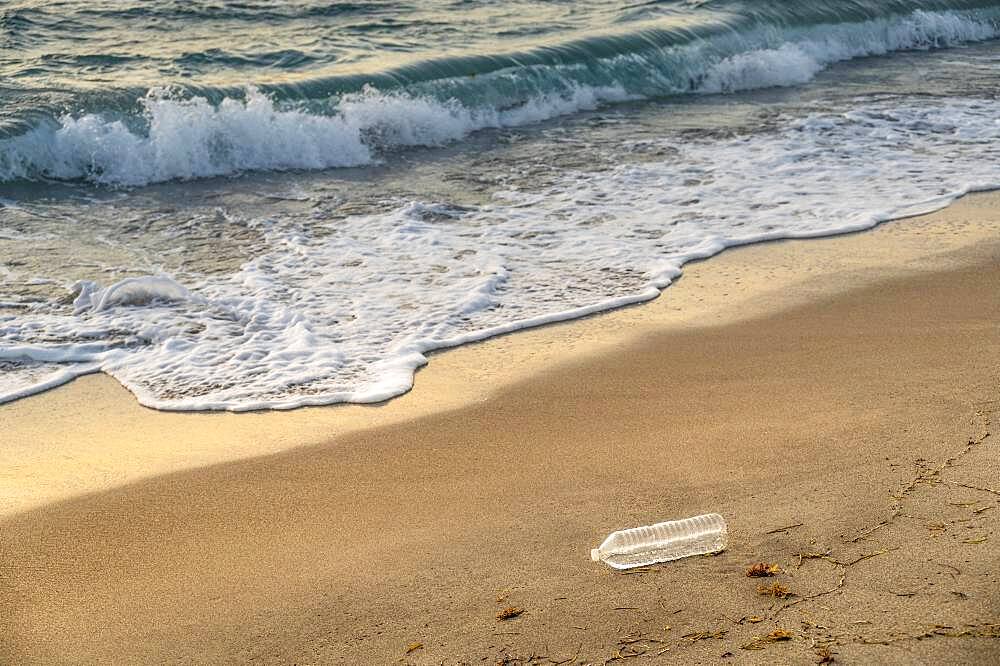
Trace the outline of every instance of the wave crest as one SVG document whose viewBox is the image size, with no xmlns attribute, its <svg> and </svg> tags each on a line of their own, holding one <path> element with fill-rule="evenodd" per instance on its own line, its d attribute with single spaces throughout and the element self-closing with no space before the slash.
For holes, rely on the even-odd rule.
<svg viewBox="0 0 1000 666">
<path fill-rule="evenodd" d="M 902 50 L 945 47 L 1000 37 L 1000 14 L 981 12 L 935 12 L 918 10 L 906 16 L 848 23 L 779 28 L 773 26 L 703 38 L 672 46 L 648 48 L 581 63 L 512 65 L 480 76 L 452 76 L 415 83 L 406 88 L 387 92 L 369 86 L 334 98 L 318 90 L 308 109 L 286 105 L 252 86 L 240 98 L 226 97 L 214 104 L 207 96 L 182 97 L 163 90 L 154 90 L 141 100 L 140 116 L 116 120 L 99 113 L 62 117 L 0 142 L 0 181 L 28 179 L 84 180 L 114 186 L 138 186 L 162 181 L 228 175 L 257 170 L 321 169 L 367 165 L 394 148 L 419 145 L 432 146 L 458 140 L 479 129 L 525 125 L 619 101 L 685 93 L 726 93 L 749 89 L 802 84 L 834 62 Z"/>
<path fill-rule="evenodd" d="M 226 99 L 216 107 L 203 98 L 177 99 L 154 90 L 142 102 L 149 129 L 144 133 L 129 128 L 122 120 L 109 121 L 94 113 L 79 117 L 63 116 L 57 125 L 40 126 L 23 136 L 6 141 L 0 154 L 0 172 L 5 180 L 42 177 L 67 180 L 84 179 L 103 184 L 140 185 L 173 179 L 225 175 L 245 170 L 316 169 L 359 165 L 370 161 L 370 150 L 342 118 L 318 116 L 295 110 L 278 111 L 271 99 L 251 88 L 244 100 Z"/>
</svg>

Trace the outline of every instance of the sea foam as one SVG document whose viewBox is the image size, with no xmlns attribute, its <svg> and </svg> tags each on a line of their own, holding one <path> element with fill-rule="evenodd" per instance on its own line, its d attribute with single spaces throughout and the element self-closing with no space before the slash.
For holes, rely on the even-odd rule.
<svg viewBox="0 0 1000 666">
<path fill-rule="evenodd" d="M 429 351 L 656 297 L 691 259 L 708 257 L 728 247 L 771 239 L 814 237 L 864 229 L 888 219 L 935 210 L 968 191 L 1000 186 L 1000 101 L 950 99 L 918 100 L 905 103 L 861 99 L 848 113 L 817 112 L 775 120 L 773 129 L 735 137 L 661 141 L 671 158 L 584 172 L 569 172 L 534 191 L 501 191 L 488 206 L 473 207 L 414 201 L 385 213 L 356 216 L 304 228 L 300 221 L 275 219 L 261 225 L 264 250 L 230 275 L 190 275 L 176 282 L 164 276 L 79 288 L 79 307 L 52 301 L 0 314 L 0 363 L 10 370 L 0 375 L 0 400 L 11 399 L 97 369 L 117 377 L 144 405 L 169 410 L 287 408 L 315 404 L 380 401 L 407 391 Z"/>
<path fill-rule="evenodd" d="M 143 276 L 145 277 L 127 278 L 106 287 L 101 287 L 93 281 L 80 281 L 72 286 L 76 296 L 73 302 L 75 313 L 79 314 L 86 311 L 99 311 L 118 306 L 147 304 L 155 300 L 173 302 L 198 299 L 169 276 Z"/>
</svg>

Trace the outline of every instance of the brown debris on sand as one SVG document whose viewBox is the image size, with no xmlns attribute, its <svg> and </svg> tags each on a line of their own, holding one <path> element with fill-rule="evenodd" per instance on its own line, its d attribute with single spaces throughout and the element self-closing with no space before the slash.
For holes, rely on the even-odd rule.
<svg viewBox="0 0 1000 666">
<path fill-rule="evenodd" d="M 496 614 L 496 620 L 503 621 L 515 618 L 524 613 L 524 609 L 516 606 L 511 606 L 503 609 Z"/>
<path fill-rule="evenodd" d="M 786 599 L 794 595 L 788 587 L 778 582 L 774 582 L 769 585 L 759 585 L 757 589 L 758 594 L 762 596 L 767 596 L 775 598 Z"/>
<path fill-rule="evenodd" d="M 728 631 L 721 629 L 719 630 L 708 630 L 689 633 L 682 636 L 682 638 L 695 641 L 710 639 L 722 639 Z"/>
<path fill-rule="evenodd" d="M 765 636 L 761 637 L 755 637 L 751 642 L 741 646 L 741 649 L 748 650 L 755 650 L 764 649 L 768 644 L 792 640 L 795 635 L 790 632 L 781 628 L 777 628 Z"/>
<path fill-rule="evenodd" d="M 749 567 L 746 572 L 746 577 L 769 577 L 774 576 L 781 572 L 780 567 L 776 564 L 771 564 L 764 562 L 758 562 Z"/>
<path fill-rule="evenodd" d="M 829 647 L 823 646 L 816 648 L 815 652 L 818 658 L 817 665 L 830 664 L 835 662 L 834 656 Z"/>
</svg>

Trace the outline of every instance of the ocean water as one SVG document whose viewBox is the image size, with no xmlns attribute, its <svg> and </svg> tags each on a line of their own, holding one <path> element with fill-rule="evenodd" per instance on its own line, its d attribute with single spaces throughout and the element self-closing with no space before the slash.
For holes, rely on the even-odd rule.
<svg viewBox="0 0 1000 666">
<path fill-rule="evenodd" d="M 968 191 L 1000 186 L 1000 2 L 961 0 L 696 1 L 440 0 L 367 2 L 214 0 L 12 0 L 0 8 L 0 402 L 17 399 L 95 371 L 113 375 L 146 406 L 171 410 L 242 410 L 384 400 L 405 392 L 430 351 L 658 297 L 688 262 L 743 243 L 844 233 L 943 206 Z"/>
</svg>

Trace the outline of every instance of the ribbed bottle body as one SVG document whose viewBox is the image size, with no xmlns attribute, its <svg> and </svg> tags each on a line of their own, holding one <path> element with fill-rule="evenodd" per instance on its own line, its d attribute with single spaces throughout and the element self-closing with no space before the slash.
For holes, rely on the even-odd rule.
<svg viewBox="0 0 1000 666">
<path fill-rule="evenodd" d="M 592 554 L 593 559 L 602 561 L 615 569 L 625 569 L 678 559 L 690 556 L 718 552 L 726 548 L 727 536 L 727 525 L 720 514 L 707 514 L 681 520 L 664 522 L 653 525 L 623 530 L 612 533 Z"/>
</svg>

